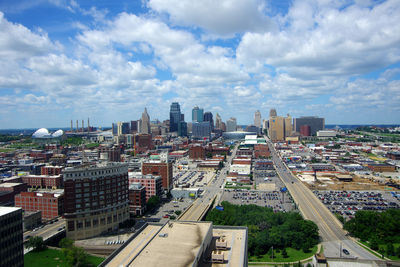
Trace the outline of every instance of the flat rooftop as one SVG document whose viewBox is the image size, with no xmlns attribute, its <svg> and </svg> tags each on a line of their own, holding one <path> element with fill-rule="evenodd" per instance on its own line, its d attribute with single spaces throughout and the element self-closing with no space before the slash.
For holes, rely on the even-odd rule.
<svg viewBox="0 0 400 267">
<path fill-rule="evenodd" d="M 227 246 L 230 250 L 223 251 L 224 255 L 224 258 L 227 263 L 221 264 L 213 263 L 212 265 L 206 264 L 199 264 L 199 266 L 244 266 L 244 262 L 247 262 L 247 229 L 244 228 L 232 227 L 215 226 L 213 230 L 213 237 L 217 238 L 222 236 L 227 242 Z"/>
<path fill-rule="evenodd" d="M 111 267 L 128 266 L 191 266 L 197 255 L 201 254 L 200 251 L 202 245 L 208 234 L 211 234 L 212 222 L 171 222 L 161 226 L 149 225 L 118 254 L 106 265 Z"/>
<path fill-rule="evenodd" d="M 0 207 L 0 216 L 3 216 L 7 214 L 18 210 L 22 210 L 21 208 L 17 207 Z"/>
</svg>

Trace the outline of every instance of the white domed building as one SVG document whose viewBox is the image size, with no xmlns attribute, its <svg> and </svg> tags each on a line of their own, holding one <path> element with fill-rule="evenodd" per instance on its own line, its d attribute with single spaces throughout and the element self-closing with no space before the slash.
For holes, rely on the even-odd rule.
<svg viewBox="0 0 400 267">
<path fill-rule="evenodd" d="M 33 133 L 32 138 L 34 142 L 39 143 L 47 143 L 45 144 L 52 143 L 61 143 L 59 142 L 65 138 L 65 136 L 63 129 L 62 131 L 61 129 L 56 131 L 52 134 L 45 128 L 41 128 L 39 129 Z"/>
</svg>

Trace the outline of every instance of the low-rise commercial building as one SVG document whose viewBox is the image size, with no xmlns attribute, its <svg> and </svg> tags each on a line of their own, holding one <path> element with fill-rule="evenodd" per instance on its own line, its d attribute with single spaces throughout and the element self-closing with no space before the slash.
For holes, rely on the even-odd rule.
<svg viewBox="0 0 400 267">
<path fill-rule="evenodd" d="M 135 215 L 143 215 L 145 211 L 146 203 L 146 188 L 140 183 L 131 183 L 129 186 L 129 201 L 130 213 L 134 214 Z"/>
<path fill-rule="evenodd" d="M 169 222 L 163 225 L 158 225 L 150 224 L 145 227 L 138 233 L 132 236 L 121 249 L 114 253 L 99 266 L 101 267 L 106 266 L 110 267 L 127 266 L 157 266 L 161 263 L 166 266 L 202 266 L 203 262 L 212 257 L 212 254 L 219 254 L 224 259 L 224 263 L 231 266 L 247 266 L 247 227 L 217 227 L 213 226 L 212 222 L 193 222 L 177 221 L 175 222 Z"/>
<path fill-rule="evenodd" d="M 367 165 L 368 169 L 369 169 L 374 172 L 395 172 L 396 170 L 396 166 L 387 164 L 372 164 L 372 163 Z"/>
<path fill-rule="evenodd" d="M 146 203 L 148 201 L 150 197 L 155 196 L 161 197 L 162 193 L 163 193 L 162 186 L 162 181 L 161 176 L 155 176 L 151 174 L 143 175 L 139 173 L 131 173 L 130 171 L 129 176 L 129 184 L 138 183 L 142 184 L 145 188 L 146 199 Z"/>
<path fill-rule="evenodd" d="M 161 176 L 162 180 L 162 186 L 164 190 L 168 191 L 172 189 L 173 187 L 173 166 L 172 162 L 168 162 L 168 160 L 164 162 L 162 160 L 158 161 L 151 161 L 143 162 L 142 167 L 142 173 L 143 175 L 150 174 L 157 176 Z"/>
<path fill-rule="evenodd" d="M 37 211 L 41 211 L 42 220 L 51 220 L 62 215 L 64 211 L 64 196 L 62 191 L 56 193 L 48 192 L 22 192 L 15 196 L 15 206 L 20 207 L 25 211 L 33 212 Z"/>
<path fill-rule="evenodd" d="M 24 175 L 26 176 L 21 176 L 22 181 L 28 185 L 29 187 L 40 188 L 54 189 L 63 187 L 63 179 L 62 175 Z"/>
</svg>

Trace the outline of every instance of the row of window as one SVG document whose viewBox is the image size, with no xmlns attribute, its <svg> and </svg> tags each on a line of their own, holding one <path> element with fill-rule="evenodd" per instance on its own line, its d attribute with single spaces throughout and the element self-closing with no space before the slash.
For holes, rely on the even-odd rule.
<svg viewBox="0 0 400 267">
<path fill-rule="evenodd" d="M 91 176 L 108 174 L 121 173 L 125 172 L 126 168 L 113 168 L 112 169 L 93 171 L 80 172 L 64 173 L 64 175 L 66 178 L 79 177 L 83 176 L 86 177 Z"/>
</svg>

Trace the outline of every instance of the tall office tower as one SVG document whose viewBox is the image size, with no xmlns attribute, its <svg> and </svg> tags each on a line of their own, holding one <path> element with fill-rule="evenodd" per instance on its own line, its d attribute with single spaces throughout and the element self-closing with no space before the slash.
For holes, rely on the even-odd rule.
<svg viewBox="0 0 400 267">
<path fill-rule="evenodd" d="M 211 131 L 213 131 L 214 127 L 214 125 L 213 116 L 211 112 L 205 112 L 203 117 L 203 121 L 205 122 L 207 121 L 209 122 L 211 127 Z"/>
<path fill-rule="evenodd" d="M 254 125 L 259 128 L 261 128 L 261 114 L 259 110 L 257 110 L 254 115 Z"/>
<path fill-rule="evenodd" d="M 233 132 L 237 130 L 237 123 L 236 118 L 231 117 L 228 121 L 227 119 L 226 126 L 226 131 L 229 132 Z"/>
<path fill-rule="evenodd" d="M 201 139 L 206 138 L 210 139 L 211 135 L 211 126 L 210 122 L 206 121 L 202 122 L 196 122 L 192 124 L 192 137 Z"/>
<path fill-rule="evenodd" d="M 142 112 L 141 123 L 140 133 L 145 134 L 151 134 L 150 121 L 150 117 L 147 112 L 147 108 L 145 108 L 143 114 Z"/>
<path fill-rule="evenodd" d="M 178 136 L 185 137 L 183 136 L 187 136 L 187 123 L 183 121 L 181 121 L 180 123 L 179 121 L 178 128 Z"/>
<path fill-rule="evenodd" d="M 181 120 L 181 113 L 180 106 L 178 102 L 173 102 L 170 107 L 170 132 L 177 132 L 178 130 L 178 124 Z"/>
<path fill-rule="evenodd" d="M 323 130 L 325 126 L 325 122 L 324 118 L 320 118 L 313 116 L 302 116 L 302 117 L 294 119 L 294 128 L 296 132 L 300 132 L 301 126 L 304 125 L 309 125 L 310 127 L 310 133 L 311 135 L 315 135 L 317 131 L 322 130 Z"/>
<path fill-rule="evenodd" d="M 215 127 L 217 129 L 221 129 L 222 125 L 222 120 L 219 114 L 218 113 L 216 114 Z"/>
<path fill-rule="evenodd" d="M 0 207 L 0 266 L 13 266 L 24 267 L 24 258 L 23 235 L 23 224 L 22 209 L 13 207 Z"/>
<path fill-rule="evenodd" d="M 135 133 L 139 132 L 138 131 L 138 121 L 131 121 L 130 126 L 130 130 L 132 134 Z"/>
<path fill-rule="evenodd" d="M 284 118 L 279 116 L 275 116 L 270 116 L 269 121 L 269 125 L 268 132 L 269 136 L 272 141 L 282 141 L 286 138 L 285 137 Z M 276 110 L 272 108 L 270 114 L 276 114 Z"/>
<path fill-rule="evenodd" d="M 65 209 L 64 217 L 66 218 L 66 237 L 74 240 L 81 239 L 86 239 L 103 233 L 117 230 L 120 224 L 129 218 L 128 179 L 128 165 L 124 163 L 114 163 L 98 164 L 94 166 L 76 167 L 68 167 L 63 170 L 64 184 L 64 197 L 65 201 L 64 205 Z"/>
<path fill-rule="evenodd" d="M 117 134 L 118 136 L 122 135 L 122 122 L 117 122 Z"/>
<path fill-rule="evenodd" d="M 276 117 L 277 115 L 276 109 L 274 108 L 273 107 L 270 111 L 270 112 L 269 116 L 272 117 Z"/>
<path fill-rule="evenodd" d="M 225 132 L 227 129 L 226 124 L 223 122 L 221 122 L 221 130 Z"/>
<path fill-rule="evenodd" d="M 264 119 L 263 122 L 262 127 L 263 131 L 266 129 L 268 129 L 268 124 L 269 120 L 268 119 Z"/>
<path fill-rule="evenodd" d="M 192 122 L 202 122 L 203 120 L 203 115 L 204 111 L 203 109 L 198 107 L 199 106 L 195 106 L 192 110 Z"/>
<path fill-rule="evenodd" d="M 116 123 L 112 123 L 112 133 L 114 136 L 118 135 L 118 124 Z"/>
<path fill-rule="evenodd" d="M 288 114 L 287 113 L 287 117 L 284 118 L 285 135 L 285 138 L 291 136 L 292 134 L 293 129 L 292 124 L 292 117 Z"/>
<path fill-rule="evenodd" d="M 131 133 L 130 132 L 130 123 L 128 122 L 123 122 L 121 126 L 121 132 L 123 135 Z"/>
</svg>

